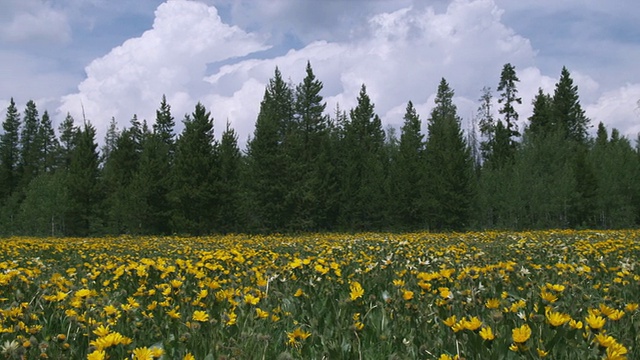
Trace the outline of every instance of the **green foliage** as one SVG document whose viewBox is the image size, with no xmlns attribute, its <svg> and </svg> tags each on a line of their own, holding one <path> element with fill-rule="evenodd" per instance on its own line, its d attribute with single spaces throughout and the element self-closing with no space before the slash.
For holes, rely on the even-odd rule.
<svg viewBox="0 0 640 360">
<path fill-rule="evenodd" d="M 131 190 L 131 184 L 138 169 L 139 159 L 139 155 L 137 151 L 137 146 L 132 129 L 126 129 L 115 136 L 113 146 L 105 163 L 102 173 L 103 182 L 106 193 L 105 203 L 107 224 L 105 224 L 107 232 L 115 234 L 135 232 L 139 224 L 136 220 L 137 214 L 135 207 L 131 203 L 135 195 Z"/>
<path fill-rule="evenodd" d="M 228 124 L 218 139 L 214 138 L 213 119 L 202 103 L 196 105 L 194 113 L 185 117 L 183 131 L 176 135 L 171 107 L 163 95 L 151 129 L 134 115 L 129 127 L 120 130 L 112 118 L 101 151 L 97 150 L 94 127 L 87 121 L 79 128 L 69 114 L 58 127 L 58 138 L 47 110 L 40 117 L 35 102 L 27 102 L 23 120 L 12 98 L 0 134 L 0 235 L 23 234 L 81 236 L 92 234 L 207 234 L 215 232 L 297 232 L 347 230 L 459 230 L 471 228 L 498 228 L 513 229 L 581 227 L 618 228 L 640 225 L 640 140 L 633 149 L 630 141 L 613 128 L 610 137 L 604 124 L 599 124 L 595 140 L 588 135 L 589 121 L 580 105 L 578 89 L 564 67 L 552 97 L 540 89 L 532 102 L 533 111 L 520 138 L 516 105 L 521 103 L 516 86 L 519 81 L 513 65 L 504 64 L 497 88 L 498 112 L 494 114 L 494 99 L 489 87 L 483 88 L 477 113 L 464 135 L 454 100 L 454 91 L 443 78 L 438 87 L 434 107 L 428 117 L 427 132 L 421 133 L 421 119 L 412 102 L 408 102 L 401 129 L 388 127 L 386 132 L 363 83 L 354 108 L 344 112 L 337 104 L 333 117 L 326 114 L 322 83 L 307 62 L 305 78 L 295 87 L 285 81 L 278 67 L 266 88 L 252 136 L 244 153 L 239 147 L 237 134 Z M 481 137 L 476 137 L 476 121 Z"/>
<path fill-rule="evenodd" d="M 95 140 L 95 128 L 86 122 L 74 137 L 74 142 L 66 184 L 66 188 L 69 195 L 69 200 L 65 217 L 65 234 L 75 236 L 83 236 L 102 231 L 102 227 L 100 213 L 103 194 L 99 180 L 100 176 L 98 146 Z"/>
<path fill-rule="evenodd" d="M 421 132 L 421 120 L 410 100 L 407 105 L 397 151 L 392 159 L 390 175 L 392 185 L 391 190 L 391 206 L 393 214 L 392 221 L 402 228 L 411 229 L 418 229 L 426 226 L 425 215 L 424 193 L 423 189 L 426 184 L 426 174 L 424 165 L 425 145 L 424 136 Z"/>
<path fill-rule="evenodd" d="M 578 88 L 574 83 L 567 68 L 563 67 L 559 81 L 556 86 L 552 101 L 551 112 L 551 116 L 552 122 L 564 132 L 566 138 L 582 144 L 586 143 L 588 136 L 589 119 L 585 115 L 579 101 Z"/>
<path fill-rule="evenodd" d="M 59 147 L 59 143 L 54 131 L 50 117 L 47 111 L 45 110 L 42 116 L 36 137 L 36 143 L 39 150 L 38 156 L 39 154 L 38 165 L 39 163 L 38 173 L 51 173 L 57 167 L 57 152 Z"/>
<path fill-rule="evenodd" d="M 275 231 L 285 228 L 290 222 L 293 202 L 289 195 L 292 183 L 291 178 L 292 135 L 296 125 L 294 118 L 294 97 L 292 89 L 285 83 L 279 70 L 276 68 L 274 76 L 269 82 L 264 95 L 256 123 L 254 134 L 248 145 L 249 185 L 251 194 L 252 212 L 249 219 L 257 230 L 264 231 Z"/>
<path fill-rule="evenodd" d="M 18 170 L 20 173 L 21 183 L 20 185 L 21 189 L 26 188 L 32 179 L 36 177 L 38 173 L 40 156 L 39 155 L 40 149 L 38 145 L 37 138 L 39 125 L 40 121 L 38 111 L 35 103 L 31 100 L 27 102 L 24 114 L 22 130 L 20 136 L 20 145 L 21 155 Z"/>
<path fill-rule="evenodd" d="M 601 122 L 598 128 L 598 135 L 594 146 L 587 160 L 593 168 L 597 183 L 596 194 L 594 194 L 594 210 L 595 222 L 599 227 L 608 228 L 620 228 L 631 227 L 637 224 L 637 215 L 639 210 L 638 195 L 640 195 L 640 187 L 637 180 L 640 176 L 640 163 L 634 150 L 629 141 L 616 135 L 617 131 L 614 128 L 610 139 L 607 138 L 607 132 Z"/>
<path fill-rule="evenodd" d="M 286 157 L 290 160 L 291 187 L 286 197 L 291 206 L 291 219 L 287 227 L 292 230 L 315 230 L 319 228 L 326 217 L 326 195 L 330 187 L 330 179 L 326 175 L 332 169 L 331 160 L 327 154 L 329 143 L 329 128 L 328 117 L 323 114 L 326 106 L 320 93 L 323 87 L 323 83 L 316 79 L 310 64 L 307 62 L 306 76 L 300 84 L 295 88 L 295 103 L 294 126 L 290 134 L 290 139 Z"/>
<path fill-rule="evenodd" d="M 366 87 L 362 85 L 357 101 L 357 106 L 351 110 L 349 118 L 344 124 L 341 153 L 342 153 L 342 162 L 339 169 L 341 190 L 340 211 L 340 222 L 342 226 L 353 229 L 379 228 L 384 224 L 386 204 L 386 175 L 388 164 L 387 154 L 385 150 L 385 137 L 380 118 L 374 113 L 374 105 L 366 92 Z"/>
<path fill-rule="evenodd" d="M 219 155 L 219 172 L 216 187 L 218 194 L 219 210 L 216 227 L 218 231 L 225 233 L 242 231 L 242 227 L 243 223 L 242 218 L 243 213 L 242 204 L 243 199 L 242 186 L 242 182 L 243 160 L 241 152 L 238 146 L 238 137 L 233 129 L 228 122 L 226 128 L 221 137 L 220 144 L 218 151 Z"/>
<path fill-rule="evenodd" d="M 65 214 L 67 213 L 69 201 L 69 189 L 66 183 L 66 174 L 62 172 L 50 173 L 42 173 L 32 180 L 25 191 L 25 197 L 20 206 L 17 218 L 19 226 L 23 233 L 28 233 L 37 236 L 59 236 L 65 234 Z"/>
<path fill-rule="evenodd" d="M 470 150 L 466 144 L 460 126 L 460 119 L 457 114 L 457 110 L 453 100 L 454 92 L 444 78 L 440 82 L 435 100 L 436 105 L 432 111 L 428 123 L 428 136 L 426 144 L 426 170 L 428 174 L 426 189 L 428 219 L 430 228 L 438 230 L 458 230 L 466 228 L 470 222 L 471 214 L 475 193 L 473 161 L 470 154 Z"/>
<path fill-rule="evenodd" d="M 6 112 L 6 118 L 2 125 L 3 129 L 3 133 L 0 137 L 0 184 L 2 184 L 0 188 L 0 200 L 3 200 L 10 196 L 18 187 L 20 176 L 18 169 L 20 157 L 19 129 L 21 124 L 20 120 L 20 116 L 18 112 L 13 98 L 12 98 Z"/>
<path fill-rule="evenodd" d="M 198 103 L 192 115 L 186 115 L 184 122 L 184 130 L 176 143 L 175 161 L 172 171 L 172 183 L 169 198 L 173 208 L 172 221 L 174 229 L 180 229 L 180 231 L 196 235 L 205 234 L 214 230 L 216 215 L 216 194 L 213 190 L 216 182 L 217 170 L 217 145 L 214 138 L 213 127 L 213 119 L 202 103 Z"/>
</svg>

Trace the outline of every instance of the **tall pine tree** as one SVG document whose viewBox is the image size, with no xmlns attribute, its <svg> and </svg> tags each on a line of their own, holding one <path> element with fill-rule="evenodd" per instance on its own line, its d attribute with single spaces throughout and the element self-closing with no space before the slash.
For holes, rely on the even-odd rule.
<svg viewBox="0 0 640 360">
<path fill-rule="evenodd" d="M 95 129 L 90 123 L 86 122 L 74 137 L 74 143 L 66 183 L 69 196 L 69 204 L 65 218 L 65 235 L 74 236 L 83 236 L 102 231 L 101 219 L 99 216 L 103 198 L 103 193 L 99 181 L 99 156 L 95 139 Z"/>
<path fill-rule="evenodd" d="M 274 76 L 268 83 L 256 122 L 253 138 L 248 142 L 249 179 L 253 212 L 250 215 L 250 219 L 256 229 L 260 231 L 276 231 L 284 229 L 290 222 L 293 202 L 290 196 L 291 182 L 290 174 L 291 136 L 294 125 L 294 99 L 293 92 L 287 83 L 285 83 L 278 68 L 276 68 Z"/>
<path fill-rule="evenodd" d="M 552 120 L 563 132 L 567 138 L 574 141 L 579 144 L 586 144 L 588 137 L 589 120 L 586 116 L 579 102 L 578 87 L 574 84 L 570 74 L 567 68 L 563 67 L 559 81 L 556 85 L 552 101 L 551 114 Z"/>
<path fill-rule="evenodd" d="M 208 234 L 214 231 L 217 212 L 217 200 L 215 190 L 217 171 L 216 165 L 217 145 L 214 138 L 213 119 L 202 103 L 198 103 L 191 116 L 187 115 L 184 121 L 184 129 L 176 143 L 175 161 L 172 173 L 172 187 L 169 198 L 174 211 L 172 221 L 175 231 L 198 235 Z"/>
<path fill-rule="evenodd" d="M 421 121 L 411 100 L 407 105 L 398 145 L 398 150 L 394 160 L 391 174 L 391 200 L 394 223 L 405 229 L 418 229 L 426 226 L 425 207 L 422 190 L 426 184 L 426 179 L 424 165 L 424 136 L 421 132 Z"/>
<path fill-rule="evenodd" d="M 40 120 L 37 108 L 35 102 L 31 100 L 27 102 L 23 120 L 23 125 L 20 138 L 21 148 L 21 156 L 20 167 L 19 167 L 21 175 L 21 188 L 26 188 L 31 180 L 37 176 L 39 167 L 38 160 L 40 159 L 39 152 L 40 149 L 38 145 L 37 138 L 38 131 Z"/>
<path fill-rule="evenodd" d="M 216 187 L 218 192 L 219 209 L 217 221 L 217 230 L 225 233 L 246 231 L 243 228 L 243 216 L 242 205 L 243 198 L 242 187 L 242 182 L 243 160 L 241 152 L 238 146 L 238 136 L 228 122 L 225 130 L 222 134 L 218 151 L 219 167 L 218 186 Z"/>
<path fill-rule="evenodd" d="M 20 160 L 20 128 L 21 124 L 20 115 L 12 97 L 10 103 L 6 111 L 6 118 L 2 125 L 4 131 L 0 138 L 0 200 L 4 200 L 8 197 L 18 188 L 20 176 L 18 169 Z"/>
<path fill-rule="evenodd" d="M 323 114 L 326 106 L 320 93 L 323 87 L 323 83 L 316 79 L 310 64 L 307 63 L 306 76 L 296 88 L 295 95 L 295 125 L 291 134 L 288 158 L 291 162 L 292 187 L 289 196 L 292 206 L 292 220 L 288 226 L 293 229 L 304 230 L 315 230 L 326 217 L 326 194 L 328 190 L 330 178 L 326 176 L 332 165 L 327 153 L 329 140 L 328 117 Z"/>
<path fill-rule="evenodd" d="M 344 125 L 342 152 L 342 166 L 340 170 L 341 180 L 341 205 L 340 220 L 343 227 L 360 230 L 384 227 L 387 219 L 387 193 L 386 189 L 388 160 L 385 148 L 385 136 L 379 116 L 374 112 L 374 105 L 369 97 L 363 83 L 357 101 L 357 106 L 350 111 L 349 118 Z"/>
<path fill-rule="evenodd" d="M 427 211 L 430 228 L 437 230 L 459 230 L 467 228 L 470 222 L 472 205 L 475 198 L 475 186 L 473 182 L 473 163 L 468 146 L 465 142 L 460 125 L 461 120 L 457 114 L 457 109 L 453 101 L 454 92 L 443 77 L 439 85 L 435 100 L 436 105 L 431 112 L 428 122 L 428 134 L 425 157 L 428 174 L 428 180 L 426 188 Z"/>
</svg>

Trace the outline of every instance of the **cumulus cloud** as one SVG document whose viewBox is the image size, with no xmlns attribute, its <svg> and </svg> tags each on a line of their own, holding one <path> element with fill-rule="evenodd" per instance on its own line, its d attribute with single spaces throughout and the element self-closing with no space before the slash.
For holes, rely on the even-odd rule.
<svg viewBox="0 0 640 360">
<path fill-rule="evenodd" d="M 71 29 L 66 14 L 62 11 L 52 8 L 51 3 L 37 0 L 27 0 L 19 2 L 11 1 L 3 5 L 3 26 L 0 27 L 0 39 L 9 42 L 54 42 L 65 43 L 71 40 Z"/>
<path fill-rule="evenodd" d="M 591 119 L 595 129 L 598 123 L 601 122 L 609 128 L 617 128 L 624 135 L 635 141 L 637 135 L 640 134 L 640 84 L 627 84 L 621 88 L 603 93 L 601 97 L 593 104 L 587 105 L 585 109 L 586 115 Z"/>
<path fill-rule="evenodd" d="M 203 80 L 208 64 L 246 55 L 267 48 L 257 35 L 248 33 L 237 27 L 223 24 L 216 9 L 197 2 L 176 0 L 164 3 L 157 8 L 153 27 L 137 38 L 132 38 L 112 50 L 106 55 L 93 61 L 86 68 L 87 78 L 78 85 L 78 92 L 63 97 L 59 112 L 64 114 L 68 112 L 77 117 L 84 106 L 87 116 L 95 125 L 100 136 L 112 116 L 123 126 L 135 112 L 139 118 L 152 122 L 162 94 L 166 94 L 168 102 L 172 105 L 175 117 L 179 120 L 184 113 L 191 112 L 195 103 L 209 91 Z"/>
<path fill-rule="evenodd" d="M 214 115 L 218 136 L 228 120 L 238 132 L 242 146 L 252 133 L 265 87 L 277 66 L 294 86 L 303 79 L 306 62 L 311 61 L 316 76 L 324 83 L 323 95 L 330 113 L 338 104 L 343 111 L 355 106 L 360 86 L 364 83 L 385 125 L 400 126 L 407 101 L 411 99 L 423 120 L 428 118 L 439 81 L 445 77 L 456 92 L 455 100 L 465 129 L 475 113 L 482 87 L 489 86 L 495 91 L 502 66 L 508 62 L 515 65 L 520 81 L 518 87 L 523 104 L 517 107 L 522 123 L 531 115 L 531 102 L 539 88 L 552 94 L 560 69 L 550 77 L 538 66 L 539 52 L 530 41 L 503 22 L 505 11 L 492 0 L 461 0 L 429 2 L 429 7 L 420 2 L 349 2 L 345 14 L 352 8 L 353 20 L 333 19 L 311 2 L 304 10 L 296 1 L 253 2 L 255 9 L 249 9 L 246 1 L 210 0 L 232 14 L 227 20 L 242 27 L 232 26 L 222 21 L 215 7 L 192 1 L 171 0 L 157 7 L 153 27 L 138 38 L 130 39 L 86 67 L 87 78 L 79 85 L 77 93 L 64 97 L 59 112 L 78 115 L 82 105 L 100 133 L 113 115 L 123 126 L 134 113 L 152 122 L 161 95 L 166 94 L 178 120 L 193 108 L 197 101 L 202 101 Z M 586 71 L 574 71 L 573 76 L 589 114 L 595 114 L 624 93 L 622 89 L 600 96 L 603 86 Z M 288 31 L 299 34 L 304 43 L 284 53 L 262 52 L 271 45 L 283 46 L 277 38 Z M 315 13 L 317 9 L 319 29 L 311 30 L 312 21 L 303 20 Z M 337 2 L 328 2 L 326 11 L 337 16 L 341 13 L 335 8 Z M 240 20 L 243 9 L 247 11 L 247 20 Z M 255 35 L 266 30 L 269 37 Z M 356 29 L 345 35 L 346 29 Z M 259 14 L 265 15 L 260 23 Z"/>
<path fill-rule="evenodd" d="M 412 100 L 425 120 L 433 104 L 433 96 L 442 77 L 447 79 L 456 92 L 461 116 L 466 117 L 475 111 L 475 102 L 483 86 L 497 83 L 503 62 L 511 62 L 520 67 L 531 65 L 535 53 L 527 39 L 520 37 L 501 22 L 502 11 L 490 0 L 465 1 L 456 0 L 442 13 L 432 8 L 409 7 L 370 16 L 365 33 L 358 39 L 332 42 L 318 41 L 298 50 L 293 50 L 282 56 L 262 60 L 250 59 L 225 66 L 207 79 L 214 88 L 251 81 L 265 84 L 277 65 L 295 84 L 303 79 L 305 61 L 310 60 L 318 78 L 325 83 L 324 96 L 330 110 L 337 105 L 347 110 L 355 105 L 360 86 L 364 83 L 385 124 L 397 126 L 401 123 L 407 101 Z M 251 131 L 256 113 L 250 117 L 238 120 L 243 131 Z M 217 97 L 218 102 L 240 103 L 240 99 L 232 100 L 236 96 L 247 95 L 241 92 Z M 263 95 L 263 88 L 256 88 L 252 98 Z"/>
</svg>

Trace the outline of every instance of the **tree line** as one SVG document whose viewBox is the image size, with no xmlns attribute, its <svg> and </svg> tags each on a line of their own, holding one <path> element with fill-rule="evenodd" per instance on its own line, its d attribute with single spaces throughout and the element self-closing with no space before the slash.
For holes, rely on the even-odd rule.
<svg viewBox="0 0 640 360">
<path fill-rule="evenodd" d="M 552 95 L 540 90 L 532 101 L 533 113 L 521 131 L 515 105 L 523 103 L 517 91 L 518 79 L 514 65 L 504 64 L 499 78 L 496 103 L 491 88 L 483 88 L 471 129 L 463 131 L 454 100 L 454 91 L 444 77 L 438 85 L 434 107 L 426 118 L 427 134 L 422 133 L 422 120 L 410 100 L 407 106 L 399 136 L 393 128 L 385 129 L 363 84 L 355 107 L 347 111 L 338 107 L 329 115 L 321 94 L 323 87 L 308 62 L 304 80 L 295 86 L 285 81 L 278 67 L 266 87 L 253 133 L 244 151 L 239 148 L 237 135 L 229 123 L 216 138 L 211 114 L 201 102 L 184 119 L 181 134 L 175 134 L 175 119 L 164 95 L 152 124 L 133 116 L 129 126 L 119 130 L 113 118 L 99 150 L 94 126 L 86 119 L 78 125 L 69 114 L 55 132 L 47 110 L 40 116 L 35 103 L 29 100 L 22 115 L 11 98 L 0 138 L 0 235 L 79 236 L 114 234 L 181 234 L 202 235 L 211 233 L 394 230 L 456 231 L 473 229 L 606 228 L 635 227 L 640 221 L 640 149 L 614 129 L 610 131 L 600 122 L 595 139 L 589 135 L 590 122 L 580 104 L 577 88 L 565 67 Z"/>
</svg>

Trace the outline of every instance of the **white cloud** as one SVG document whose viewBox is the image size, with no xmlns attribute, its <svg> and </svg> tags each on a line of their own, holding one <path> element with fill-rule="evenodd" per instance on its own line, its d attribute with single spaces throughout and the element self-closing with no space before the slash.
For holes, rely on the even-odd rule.
<svg viewBox="0 0 640 360">
<path fill-rule="evenodd" d="M 67 15 L 63 12 L 52 8 L 51 3 L 37 0 L 26 0 L 19 2 L 11 1 L 3 6 L 4 17 L 9 17 L 7 23 L 3 23 L 0 27 L 0 39 L 10 42 L 52 42 L 65 43 L 71 41 L 71 28 L 68 22 Z"/>
<path fill-rule="evenodd" d="M 253 130 L 264 88 L 277 66 L 294 85 L 303 79 L 306 61 L 311 61 L 315 74 L 324 84 L 323 95 L 327 104 L 327 112 L 332 113 L 338 103 L 343 111 L 354 107 L 361 84 L 366 84 L 368 92 L 385 124 L 400 125 L 407 101 L 412 100 L 423 121 L 427 120 L 440 79 L 444 76 L 455 91 L 459 114 L 466 122 L 476 113 L 478 97 L 483 86 L 496 88 L 502 67 L 507 62 L 515 65 L 520 81 L 518 88 L 523 104 L 517 108 L 522 123 L 531 115 L 531 100 L 540 88 L 551 94 L 561 69 L 549 77 L 538 67 L 539 50 L 503 21 L 504 10 L 492 0 L 453 0 L 445 7 L 430 7 L 408 1 L 391 5 L 387 2 L 350 2 L 348 9 L 320 11 L 314 4 L 302 10 L 296 1 L 259 2 L 244 21 L 240 21 L 240 10 L 247 9 L 247 2 L 211 1 L 231 7 L 231 21 L 244 25 L 245 30 L 222 22 L 216 9 L 197 2 L 173 0 L 158 7 L 153 28 L 137 38 L 130 39 L 101 58 L 94 60 L 86 69 L 87 77 L 79 86 L 77 93 L 64 97 L 60 111 L 79 115 L 81 101 L 100 133 L 113 115 L 123 126 L 134 113 L 152 122 L 160 97 L 165 93 L 178 121 L 201 100 L 216 119 L 216 132 L 218 137 L 228 120 L 236 130 L 243 146 Z M 288 31 L 298 35 L 312 25 L 313 21 L 285 20 L 296 9 L 301 10 L 300 17 L 305 19 L 317 10 L 320 24 L 325 27 L 298 38 L 309 42 L 278 57 L 257 52 L 267 48 L 267 44 Z M 587 72 L 583 70 L 571 72 L 579 87 L 582 103 L 592 113 L 623 94 L 613 90 L 605 97 L 599 97 L 606 89 Z M 337 15 L 362 6 L 361 12 L 353 12 L 353 23 L 346 22 L 347 17 L 332 20 L 329 14 Z M 269 30 L 271 38 L 259 37 L 248 30 Z M 207 64 L 226 64 L 213 69 L 213 74 L 207 73 Z M 348 35 L 337 33 L 351 30 Z M 265 15 L 262 23 L 258 14 Z"/>
<path fill-rule="evenodd" d="M 356 99 L 362 83 L 366 84 L 368 93 L 385 123 L 397 126 L 401 123 L 407 101 L 412 100 L 425 121 L 433 104 L 433 95 L 441 78 L 445 76 L 456 92 L 460 115 L 466 118 L 475 112 L 475 102 L 487 80 L 497 84 L 503 62 L 511 62 L 519 66 L 530 65 L 535 54 L 528 41 L 515 33 L 499 21 L 502 13 L 491 0 L 466 1 L 458 0 L 452 3 L 444 13 L 436 13 L 435 9 L 410 7 L 369 17 L 367 32 L 361 38 L 338 42 L 316 41 L 303 48 L 272 59 L 243 61 L 223 67 L 208 79 L 214 86 L 221 87 L 225 84 L 240 84 L 250 79 L 264 85 L 272 75 L 274 67 L 279 66 L 285 77 L 291 76 L 292 82 L 297 83 L 303 79 L 305 62 L 310 59 L 317 77 L 326 85 L 323 94 L 328 104 L 327 109 L 330 113 L 338 103 L 344 111 L 356 105 Z M 240 93 L 218 96 L 217 101 L 241 104 Z M 233 119 L 245 129 L 251 129 L 257 112 L 255 107 L 255 113 L 243 119 Z M 263 89 L 257 88 L 254 95 L 263 93 Z"/>
<path fill-rule="evenodd" d="M 196 102 L 204 97 L 209 90 L 203 80 L 207 64 L 245 55 L 267 48 L 256 35 L 247 33 L 239 28 L 222 23 L 216 9 L 197 2 L 175 0 L 166 2 L 157 8 L 153 28 L 137 38 L 130 39 L 86 67 L 87 78 L 79 85 L 77 93 L 63 97 L 59 111 L 63 114 L 69 112 L 78 118 L 82 107 L 97 129 L 99 137 L 103 134 L 111 117 L 115 117 L 122 127 L 135 112 L 139 118 L 153 122 L 162 95 L 166 94 L 176 119 L 181 120 L 184 114 L 192 111 Z"/>
<path fill-rule="evenodd" d="M 587 105 L 585 109 L 586 115 L 592 120 L 592 125 L 596 128 L 598 123 L 601 122 L 606 125 L 608 129 L 617 128 L 624 135 L 635 141 L 637 135 L 640 134 L 640 84 L 627 84 L 621 88 L 603 93 L 601 97 L 593 104 Z"/>
</svg>

